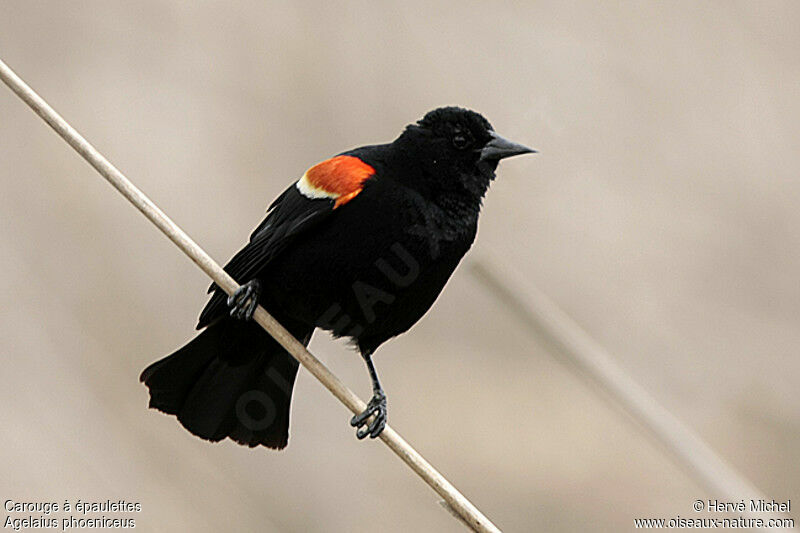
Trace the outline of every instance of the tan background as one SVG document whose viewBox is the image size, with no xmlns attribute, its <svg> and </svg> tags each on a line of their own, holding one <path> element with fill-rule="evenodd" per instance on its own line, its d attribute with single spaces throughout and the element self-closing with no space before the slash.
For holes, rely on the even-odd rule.
<svg viewBox="0 0 800 533">
<path fill-rule="evenodd" d="M 280 2 L 46 2 L 0 0 L 0 55 L 221 262 L 240 247 L 272 198 L 314 162 L 352 146 L 392 140 L 404 126 L 438 105 L 458 104 L 482 111 L 502 134 L 541 150 L 541 155 L 505 161 L 486 203 L 474 254 L 490 254 L 526 275 L 614 353 L 627 370 L 771 498 L 800 500 L 800 10 L 798 2 L 405 2 L 393 8 L 374 2 Z M 146 409 L 147 393 L 136 379 L 141 368 L 189 339 L 208 284 L 203 275 L 8 91 L 0 90 L 0 342 L 3 385 L 0 389 L 0 497 L 21 500 L 122 498 L 143 503 L 137 526 L 142 531 L 461 531 L 460 526 L 435 503 L 435 495 L 378 442 L 358 443 L 347 423 L 349 414 L 304 371 L 296 387 L 290 447 L 282 453 L 201 442 L 180 428 L 174 419 Z M 389 398 L 391 423 L 501 527 L 509 531 L 614 531 L 631 529 L 634 516 L 696 517 L 690 503 L 706 493 L 622 412 L 564 366 L 462 267 L 428 315 L 407 335 L 383 346 L 376 359 Z M 365 398 L 369 381 L 359 357 L 318 333 L 311 348 Z"/>
</svg>

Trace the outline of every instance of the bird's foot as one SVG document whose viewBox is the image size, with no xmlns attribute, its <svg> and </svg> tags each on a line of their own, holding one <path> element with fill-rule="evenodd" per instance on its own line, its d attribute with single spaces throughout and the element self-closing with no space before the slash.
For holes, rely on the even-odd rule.
<svg viewBox="0 0 800 533">
<path fill-rule="evenodd" d="M 380 390 L 375 392 L 366 409 L 361 413 L 353 417 L 350 422 L 351 426 L 359 428 L 356 434 L 358 439 L 362 439 L 369 435 L 371 439 L 378 437 L 385 427 L 387 420 L 387 403 L 385 394 Z M 372 422 L 366 425 L 372 415 L 374 415 Z"/>
<path fill-rule="evenodd" d="M 231 295 L 227 299 L 227 305 L 231 307 L 230 316 L 237 319 L 246 320 L 251 319 L 258 305 L 258 300 L 261 288 L 260 283 L 254 279 L 241 286 Z"/>
</svg>

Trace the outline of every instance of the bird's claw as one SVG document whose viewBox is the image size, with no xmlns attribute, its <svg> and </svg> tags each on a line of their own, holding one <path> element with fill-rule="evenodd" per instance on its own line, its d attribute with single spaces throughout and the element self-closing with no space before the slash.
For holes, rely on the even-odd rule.
<svg viewBox="0 0 800 533">
<path fill-rule="evenodd" d="M 387 403 L 385 394 L 381 391 L 377 391 L 369 402 L 365 410 L 352 418 L 350 422 L 351 426 L 359 428 L 356 435 L 359 440 L 363 439 L 368 435 L 372 438 L 378 437 L 385 427 L 387 420 Z M 374 418 L 371 423 L 367 424 L 374 414 Z"/>
<path fill-rule="evenodd" d="M 258 305 L 258 300 L 260 292 L 260 283 L 254 279 L 245 284 L 240 286 L 234 293 L 228 296 L 227 301 L 227 305 L 231 307 L 230 312 L 231 317 L 242 320 L 250 320 L 252 317 Z"/>
</svg>

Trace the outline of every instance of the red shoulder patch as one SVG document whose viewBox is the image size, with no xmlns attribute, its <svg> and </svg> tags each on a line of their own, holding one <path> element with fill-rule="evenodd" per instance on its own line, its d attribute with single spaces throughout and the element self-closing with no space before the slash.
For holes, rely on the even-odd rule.
<svg viewBox="0 0 800 533">
<path fill-rule="evenodd" d="M 361 192 L 365 180 L 374 175 L 375 169 L 355 156 L 340 155 L 319 163 L 311 167 L 297 183 L 297 187 L 302 194 L 310 198 L 330 198 L 335 200 L 334 208 L 345 204 Z"/>
</svg>

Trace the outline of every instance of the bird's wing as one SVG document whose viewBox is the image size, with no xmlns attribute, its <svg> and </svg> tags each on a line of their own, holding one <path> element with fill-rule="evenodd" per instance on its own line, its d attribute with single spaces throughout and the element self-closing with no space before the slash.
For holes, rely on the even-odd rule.
<svg viewBox="0 0 800 533">
<path fill-rule="evenodd" d="M 299 235 L 321 222 L 360 193 L 366 180 L 374 175 L 374 169 L 356 156 L 340 155 L 322 162 L 310 168 L 301 179 L 284 191 L 269 207 L 266 217 L 251 235 L 249 243 L 228 262 L 224 269 L 239 283 L 245 283 L 258 276 L 261 271 Z M 214 293 L 200 315 L 198 329 L 206 326 L 227 312 L 226 295 L 213 283 L 208 290 Z"/>
</svg>

